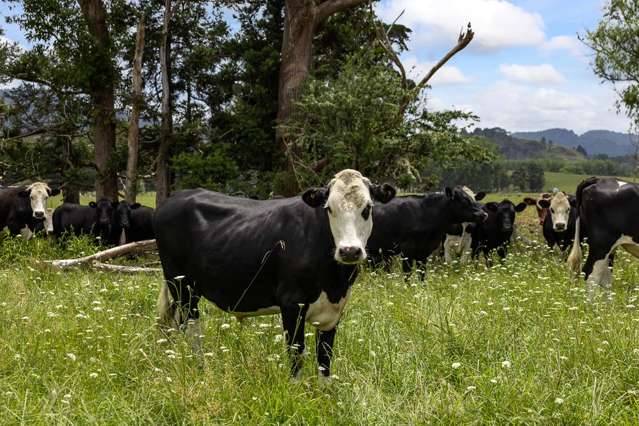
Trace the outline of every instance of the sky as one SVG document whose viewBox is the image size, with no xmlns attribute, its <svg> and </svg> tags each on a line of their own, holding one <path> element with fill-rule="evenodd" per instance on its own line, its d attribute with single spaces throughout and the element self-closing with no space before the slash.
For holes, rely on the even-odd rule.
<svg viewBox="0 0 639 426">
<path fill-rule="evenodd" d="M 597 128 L 626 132 L 630 121 L 622 115 L 618 115 L 615 108 L 616 93 L 610 84 L 601 82 L 591 70 L 592 52 L 576 37 L 589 29 L 594 29 L 601 18 L 604 0 L 381 0 L 376 12 L 387 22 L 392 22 L 404 11 L 398 22 L 413 29 L 408 51 L 402 54 L 402 60 L 410 76 L 417 80 L 455 44 L 460 30 L 470 21 L 476 36 L 468 47 L 450 60 L 435 76 L 431 82 L 432 88 L 427 94 L 429 107 L 437 110 L 455 108 L 473 112 L 481 118 L 480 127 L 501 127 L 511 131 L 539 130 L 556 127 L 568 128 L 580 133 Z M 5 37 L 24 45 L 29 45 L 18 27 L 6 24 L 2 18 L 0 24 L 5 30 Z M 5 3 L 0 3 L 0 18 L 13 13 Z"/>
<path fill-rule="evenodd" d="M 601 82 L 592 71 L 592 52 L 576 36 L 594 28 L 602 17 L 603 0 L 416 0 L 383 0 L 376 11 L 387 22 L 392 22 L 404 11 L 398 22 L 411 28 L 413 33 L 408 52 L 402 55 L 404 66 L 412 69 L 411 76 L 417 80 L 455 44 L 460 30 L 470 21 L 476 34 L 470 45 L 454 57 L 433 78 L 428 101 L 432 109 L 458 108 L 476 113 L 481 119 L 480 127 L 501 127 L 511 131 L 537 130 L 556 127 L 568 128 L 580 133 L 595 129 L 628 131 L 629 120 L 622 115 L 617 115 L 615 107 L 616 93 L 610 84 Z"/>
</svg>

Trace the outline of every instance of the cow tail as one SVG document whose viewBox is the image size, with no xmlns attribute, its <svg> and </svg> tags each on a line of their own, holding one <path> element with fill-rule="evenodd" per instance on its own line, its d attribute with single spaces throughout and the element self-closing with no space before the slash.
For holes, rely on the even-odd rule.
<svg viewBox="0 0 639 426">
<path fill-rule="evenodd" d="M 597 183 L 599 179 L 596 177 L 591 177 L 586 179 L 579 184 L 576 190 L 576 214 L 575 235 L 572 248 L 567 260 L 570 270 L 575 278 L 579 275 L 581 268 L 582 253 L 581 244 L 581 222 L 580 217 L 582 194 L 584 189 L 592 185 Z"/>
<path fill-rule="evenodd" d="M 161 286 L 156 305 L 157 311 L 157 323 L 159 327 L 165 328 L 178 327 L 175 318 L 175 312 L 176 306 L 172 299 L 167 281 L 165 279 Z"/>
</svg>

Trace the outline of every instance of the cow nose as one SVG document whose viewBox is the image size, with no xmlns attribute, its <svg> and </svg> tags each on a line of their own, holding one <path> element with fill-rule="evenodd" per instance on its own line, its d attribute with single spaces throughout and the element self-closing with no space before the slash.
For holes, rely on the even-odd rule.
<svg viewBox="0 0 639 426">
<path fill-rule="evenodd" d="M 362 251 L 361 247 L 351 246 L 347 246 L 343 247 L 340 247 L 338 251 L 339 252 L 339 256 L 343 261 L 352 262 L 361 260 Z"/>
<path fill-rule="evenodd" d="M 555 225 L 555 229 L 558 231 L 562 231 L 566 229 L 566 224 L 564 223 L 556 223 Z"/>
<path fill-rule="evenodd" d="M 480 216 L 480 220 L 481 222 L 485 222 L 487 220 L 488 216 L 488 214 L 487 213 L 482 211 Z"/>
<path fill-rule="evenodd" d="M 35 218 L 39 218 L 40 219 L 44 217 L 44 212 L 40 211 L 34 211 L 34 216 Z"/>
</svg>

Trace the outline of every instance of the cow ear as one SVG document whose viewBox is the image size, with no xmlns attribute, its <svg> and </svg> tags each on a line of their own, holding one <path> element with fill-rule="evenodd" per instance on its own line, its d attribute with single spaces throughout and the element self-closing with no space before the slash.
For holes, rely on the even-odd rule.
<svg viewBox="0 0 639 426">
<path fill-rule="evenodd" d="M 523 203 L 519 203 L 516 207 L 515 205 L 515 211 L 518 213 L 524 211 L 526 209 L 527 205 L 526 203 L 522 202 Z"/>
<path fill-rule="evenodd" d="M 329 192 L 327 188 L 321 188 L 313 187 L 315 188 L 310 188 L 305 191 L 302 196 L 302 200 L 308 205 L 314 208 L 322 206 L 326 203 L 328 196 L 328 192 Z"/>
<path fill-rule="evenodd" d="M 549 208 L 550 206 L 550 201 L 547 199 L 542 199 L 538 201 L 537 205 L 542 208 Z"/>
<path fill-rule="evenodd" d="M 141 207 L 141 204 L 136 202 L 136 203 L 131 204 L 130 207 L 133 210 L 137 209 Z"/>
<path fill-rule="evenodd" d="M 18 197 L 24 198 L 28 198 L 30 196 L 30 192 L 26 190 L 24 190 L 17 193 Z"/>
<path fill-rule="evenodd" d="M 453 190 L 449 187 L 445 187 L 445 194 L 449 199 L 453 199 Z"/>
<path fill-rule="evenodd" d="M 396 189 L 390 184 L 385 183 L 381 185 L 370 185 L 370 194 L 373 199 L 382 203 L 387 203 L 391 200 L 396 196 Z"/>
<path fill-rule="evenodd" d="M 61 192 L 59 188 L 49 189 L 48 194 L 50 196 L 55 196 L 59 194 Z"/>
<path fill-rule="evenodd" d="M 485 192 L 480 192 L 475 195 L 475 200 L 478 201 L 479 201 L 485 198 L 486 194 Z"/>
<path fill-rule="evenodd" d="M 534 199 L 529 197 L 527 197 L 523 199 L 523 202 L 527 204 L 528 205 L 536 205 L 537 203 L 538 202 Z"/>
<path fill-rule="evenodd" d="M 90 203 L 89 201 L 89 206 L 92 208 L 96 208 L 97 206 L 97 204 L 95 202 L 91 201 Z"/>
<path fill-rule="evenodd" d="M 576 208 L 577 206 L 577 201 L 575 197 L 569 196 L 569 203 L 571 206 L 572 207 Z"/>
<path fill-rule="evenodd" d="M 486 203 L 485 206 L 488 211 L 495 212 L 498 210 L 498 204 L 495 202 L 488 202 L 490 203 Z"/>
</svg>

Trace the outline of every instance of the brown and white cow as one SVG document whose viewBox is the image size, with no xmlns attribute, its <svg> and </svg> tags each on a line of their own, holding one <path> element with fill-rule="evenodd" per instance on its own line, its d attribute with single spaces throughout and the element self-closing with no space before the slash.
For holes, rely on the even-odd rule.
<svg viewBox="0 0 639 426">
<path fill-rule="evenodd" d="M 545 207 L 544 200 L 550 200 L 554 194 L 548 193 L 541 193 L 536 199 L 529 197 L 524 198 L 523 202 L 530 206 L 535 206 L 538 216 L 540 225 L 543 225 L 545 220 L 548 213 L 548 207 Z"/>
</svg>

